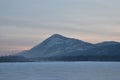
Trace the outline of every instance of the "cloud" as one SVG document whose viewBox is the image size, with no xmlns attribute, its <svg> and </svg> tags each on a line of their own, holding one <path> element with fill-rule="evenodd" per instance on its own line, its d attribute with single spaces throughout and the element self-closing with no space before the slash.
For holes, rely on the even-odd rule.
<svg viewBox="0 0 120 80">
<path fill-rule="evenodd" d="M 33 46 L 41 42 L 52 34 L 57 33 L 67 36 L 75 38 L 81 39 L 92 42 L 97 42 L 105 40 L 111 40 L 120 41 L 120 26 L 120 4 L 119 6 L 120 1 L 118 0 L 68 0 L 51 0 L 53 1 L 45 0 L 11 0 L 13 1 L 7 0 L 1 0 L 0 3 L 0 12 L 1 10 L 0 17 L 0 43 L 1 51 L 6 45 L 6 50 L 9 49 L 22 49 L 19 47 L 28 46 Z M 11 48 L 9 48 L 10 46 L 7 47 L 8 44 L 14 46 Z"/>
</svg>

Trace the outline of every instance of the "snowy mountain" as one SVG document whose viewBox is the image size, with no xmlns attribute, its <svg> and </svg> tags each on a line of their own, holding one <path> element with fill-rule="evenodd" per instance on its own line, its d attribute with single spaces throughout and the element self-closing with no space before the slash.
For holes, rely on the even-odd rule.
<svg viewBox="0 0 120 80">
<path fill-rule="evenodd" d="M 115 42 L 111 41 L 113 42 L 109 41 L 105 41 L 107 42 L 97 43 L 99 44 L 94 44 L 95 46 L 86 50 L 86 51 L 81 52 L 81 56 L 82 55 L 87 56 L 120 56 L 120 43 L 119 42 Z M 76 51 L 74 52 L 73 53 L 79 54 L 80 52 L 81 51 Z"/>
<path fill-rule="evenodd" d="M 69 53 L 75 51 L 84 51 L 88 49 L 89 48 L 93 47 L 94 45 L 90 43 L 89 43 L 79 40 L 71 38 L 67 38 L 63 36 L 58 34 L 55 34 L 53 35 L 44 41 L 40 44 L 34 47 L 30 50 L 24 53 L 23 52 L 23 56 L 30 58 L 44 57 L 59 56 L 68 55 L 69 57 Z"/>
<path fill-rule="evenodd" d="M 107 41 L 95 44 L 93 44 L 76 39 L 72 38 L 68 38 L 58 34 L 56 34 L 52 35 L 52 36 L 48 38 L 44 41 L 31 49 L 27 51 L 20 52 L 19 54 L 15 55 L 16 56 L 21 56 L 18 61 L 23 61 L 23 59 L 27 61 L 120 61 L 120 44 L 119 42 L 111 41 Z M 11 60 L 13 61 L 15 57 L 7 57 L 8 58 L 6 59 Z M 0 58 L 0 60 L 7 61 L 3 59 L 7 58 L 5 57 L 4 57 L 2 58 Z"/>
</svg>

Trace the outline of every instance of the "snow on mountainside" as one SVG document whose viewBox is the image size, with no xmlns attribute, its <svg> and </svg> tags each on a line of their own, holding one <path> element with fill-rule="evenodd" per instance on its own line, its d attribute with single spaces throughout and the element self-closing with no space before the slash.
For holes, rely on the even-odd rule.
<svg viewBox="0 0 120 80">
<path fill-rule="evenodd" d="M 88 56 L 120 56 L 120 43 L 118 42 L 110 42 L 106 41 L 108 42 L 104 42 L 96 44 L 95 43 L 95 47 L 90 48 L 87 50 L 82 52 L 80 51 L 75 51 L 69 54 L 75 53 L 73 54 L 78 54 L 79 57 L 79 55 Z"/>
<path fill-rule="evenodd" d="M 25 57 L 47 57 L 59 55 L 59 56 L 64 55 L 69 55 L 70 52 L 77 51 L 84 51 L 88 49 L 89 48 L 93 47 L 95 45 L 85 42 L 83 42 L 83 41 L 71 38 L 67 38 L 63 36 L 58 34 L 55 34 L 53 35 L 44 41 L 40 44 L 34 47 L 30 50 L 23 54 Z"/>
<path fill-rule="evenodd" d="M 3 57 L 2 58 L 1 56 L 0 61 L 7 61 L 5 60 L 9 61 L 24 61 L 22 60 L 29 61 L 120 61 L 120 44 L 119 42 L 111 41 L 107 41 L 95 44 L 93 44 L 79 40 L 72 38 L 68 38 L 58 34 L 55 34 L 53 35 L 38 45 L 29 50 L 21 52 L 16 55 L 6 57 L 7 56 Z M 18 60 L 17 58 L 18 58 L 20 59 Z M 18 56 L 16 57 L 14 56 Z"/>
<path fill-rule="evenodd" d="M 72 38 L 68 38 L 58 34 L 55 34 L 53 35 L 44 41 L 40 44 L 32 48 L 32 49 L 25 52 L 21 54 L 23 56 L 29 58 L 36 58 L 51 57 L 71 57 L 86 56 L 116 56 L 116 55 L 120 56 L 120 43 L 118 42 L 111 41 L 107 41 L 95 44 L 93 44 L 79 40 Z"/>
<path fill-rule="evenodd" d="M 94 53 L 96 53 L 96 55 L 107 55 L 111 56 L 120 55 L 120 43 L 119 42 L 111 41 L 106 41 L 101 43 L 95 44 L 98 46 L 96 47 L 95 47 L 94 51 L 92 50 L 90 50 Z"/>
</svg>

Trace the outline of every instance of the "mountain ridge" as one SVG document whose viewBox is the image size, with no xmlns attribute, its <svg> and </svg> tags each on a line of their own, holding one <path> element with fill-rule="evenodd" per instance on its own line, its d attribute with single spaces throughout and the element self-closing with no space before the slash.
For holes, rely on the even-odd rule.
<svg viewBox="0 0 120 80">
<path fill-rule="evenodd" d="M 106 61 L 120 61 L 120 42 L 112 41 L 106 41 L 99 43 L 94 44 L 80 40 L 72 38 L 65 37 L 59 34 L 55 34 L 51 36 L 45 40 L 41 43 L 34 47 L 29 50 L 22 52 L 16 55 L 19 56 L 23 56 L 24 58 L 31 59 L 33 59 L 29 61 L 80 61 L 84 60 L 87 61 L 85 60 L 103 61 L 101 60 Z"/>
<path fill-rule="evenodd" d="M 93 46 L 93 44 L 86 42 L 76 39 L 72 38 L 68 38 L 58 34 L 55 34 L 51 36 L 44 41 L 40 44 L 36 46 L 31 49 L 29 50 L 31 51 L 28 51 L 29 54 L 33 54 L 31 53 L 37 54 L 36 58 L 37 57 L 39 56 L 37 55 L 45 57 L 43 55 L 45 55 L 46 56 L 47 53 L 47 56 L 51 56 L 50 54 L 52 54 L 56 55 L 62 53 L 62 54 L 70 52 L 72 52 L 72 50 L 83 50 L 87 47 Z M 38 55 L 40 54 L 44 54 L 42 55 Z M 35 55 L 31 55 L 32 57 Z M 29 55 L 25 56 L 28 57 L 28 56 Z M 80 47 L 82 48 L 77 48 Z"/>
</svg>

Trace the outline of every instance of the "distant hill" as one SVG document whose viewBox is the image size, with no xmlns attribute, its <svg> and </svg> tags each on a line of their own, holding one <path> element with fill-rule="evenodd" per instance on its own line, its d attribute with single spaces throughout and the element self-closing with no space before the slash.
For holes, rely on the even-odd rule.
<svg viewBox="0 0 120 80">
<path fill-rule="evenodd" d="M 120 43 L 118 42 L 111 41 L 107 41 L 95 44 L 93 44 L 76 39 L 72 38 L 68 38 L 58 34 L 55 34 L 53 35 L 44 41 L 40 44 L 27 51 L 24 51 L 18 54 L 17 56 L 21 56 L 27 59 L 29 59 L 29 61 L 120 61 Z"/>
</svg>

